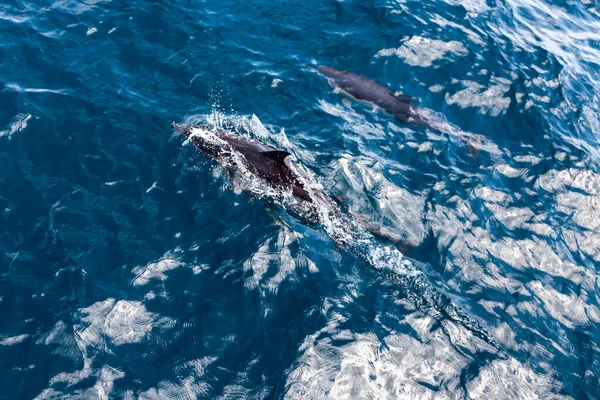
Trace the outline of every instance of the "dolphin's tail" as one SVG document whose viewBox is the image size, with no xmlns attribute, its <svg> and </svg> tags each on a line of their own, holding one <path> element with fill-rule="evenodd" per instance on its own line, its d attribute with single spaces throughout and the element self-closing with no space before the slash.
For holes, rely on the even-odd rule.
<svg viewBox="0 0 600 400">
<path fill-rule="evenodd" d="M 308 64 L 307 65 L 305 62 L 304 67 L 310 69 L 317 71 L 318 70 L 317 66 L 312 65 Z"/>
</svg>

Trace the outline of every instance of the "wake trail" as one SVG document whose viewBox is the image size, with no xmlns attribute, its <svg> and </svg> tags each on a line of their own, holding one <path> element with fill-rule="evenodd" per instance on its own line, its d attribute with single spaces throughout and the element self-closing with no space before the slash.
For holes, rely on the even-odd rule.
<svg viewBox="0 0 600 400">
<path fill-rule="evenodd" d="M 415 307 L 435 319 L 443 326 L 444 321 L 448 320 L 461 325 L 471 333 L 501 352 L 500 344 L 486 331 L 483 325 L 460 308 L 446 295 L 432 285 L 428 280 L 422 270 L 400 252 L 394 245 L 383 243 L 378 239 L 356 219 L 341 209 L 325 192 L 313 173 L 297 160 L 290 167 L 296 170 L 308 192 L 315 201 L 311 203 L 300 201 L 291 194 L 274 187 L 244 168 L 244 163 L 235 156 L 228 159 L 229 164 L 223 165 L 229 177 L 235 180 L 236 189 L 250 193 L 254 197 L 265 200 L 282 208 L 290 214 L 316 227 L 321 226 L 338 248 L 351 254 L 372 268 L 383 274 L 398 287 Z M 218 128 L 234 130 L 239 134 L 246 135 L 270 144 L 277 148 L 286 150 L 295 158 L 296 152 L 282 129 L 279 134 L 272 134 L 255 115 L 249 120 L 244 117 L 228 117 L 214 113 L 210 115 L 192 119 L 185 122 L 193 124 L 203 120 Z M 209 132 L 199 131 L 194 134 L 212 134 Z"/>
</svg>

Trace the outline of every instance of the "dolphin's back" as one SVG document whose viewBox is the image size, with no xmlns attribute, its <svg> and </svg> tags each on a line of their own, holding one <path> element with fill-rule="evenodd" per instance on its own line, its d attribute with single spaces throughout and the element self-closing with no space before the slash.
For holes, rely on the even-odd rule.
<svg viewBox="0 0 600 400">
<path fill-rule="evenodd" d="M 229 143 L 233 149 L 243 155 L 247 162 L 254 170 L 258 175 L 266 179 L 274 185 L 291 187 L 295 196 L 307 201 L 312 202 L 312 200 L 297 176 L 285 162 L 285 158 L 290 154 L 287 152 L 277 150 L 269 146 L 251 140 L 242 136 L 232 135 L 222 131 L 226 136 L 222 135 L 219 137 Z"/>
<path fill-rule="evenodd" d="M 232 148 L 232 149 L 241 154 L 254 170 L 260 175 L 267 178 L 277 175 L 277 163 L 272 159 L 264 156 L 264 154 L 276 150 L 271 147 L 262 144 L 258 142 L 253 141 L 242 136 L 233 135 L 229 134 L 224 131 L 220 131 L 219 137 L 228 143 Z"/>
</svg>

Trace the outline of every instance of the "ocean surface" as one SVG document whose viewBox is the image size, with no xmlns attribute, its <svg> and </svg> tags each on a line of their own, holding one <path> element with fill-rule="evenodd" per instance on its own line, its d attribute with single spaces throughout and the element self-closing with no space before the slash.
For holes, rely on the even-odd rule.
<svg viewBox="0 0 600 400">
<path fill-rule="evenodd" d="M 430 0 L 183 1 L 9 0 L 0 5 L 0 399 L 195 399 L 331 398 L 342 399 L 600 399 L 600 6 L 595 0 Z M 255 139 L 288 152 L 308 181 L 334 198 L 336 219 L 308 225 L 259 188 L 250 193 L 231 182 L 218 164 L 197 151 L 169 124 L 208 121 L 243 124 Z M 326 65 L 364 75 L 415 99 L 415 104 L 438 120 L 438 130 L 403 124 L 389 115 L 341 95 L 307 65 Z M 480 155 L 472 157 L 465 142 L 468 137 L 483 137 Z M 368 236 L 364 227 L 384 233 L 391 241 Z"/>
</svg>

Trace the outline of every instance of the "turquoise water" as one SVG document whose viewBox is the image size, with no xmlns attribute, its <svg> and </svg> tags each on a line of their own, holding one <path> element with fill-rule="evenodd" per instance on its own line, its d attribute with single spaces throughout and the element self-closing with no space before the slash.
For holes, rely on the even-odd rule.
<svg viewBox="0 0 600 400">
<path fill-rule="evenodd" d="M 91 1 L 25 2 L 8 0 L 0 11 L 0 398 L 557 398 L 600 399 L 598 272 L 600 263 L 600 118 L 600 8 L 594 1 L 436 1 L 142 2 Z M 332 219 L 316 225 L 298 220 L 259 186 L 252 195 L 230 182 L 216 163 L 199 153 L 170 127 L 170 123 L 208 120 L 250 124 L 255 139 L 290 152 L 309 182 L 336 198 Z M 401 124 L 388 115 L 340 95 L 304 64 L 329 66 L 356 72 L 416 98 L 416 104 L 438 122 L 437 130 Z M 364 225 L 410 245 L 404 255 L 389 242 L 367 235 Z M 485 135 L 484 148 L 475 161 L 462 138 Z"/>
</svg>

